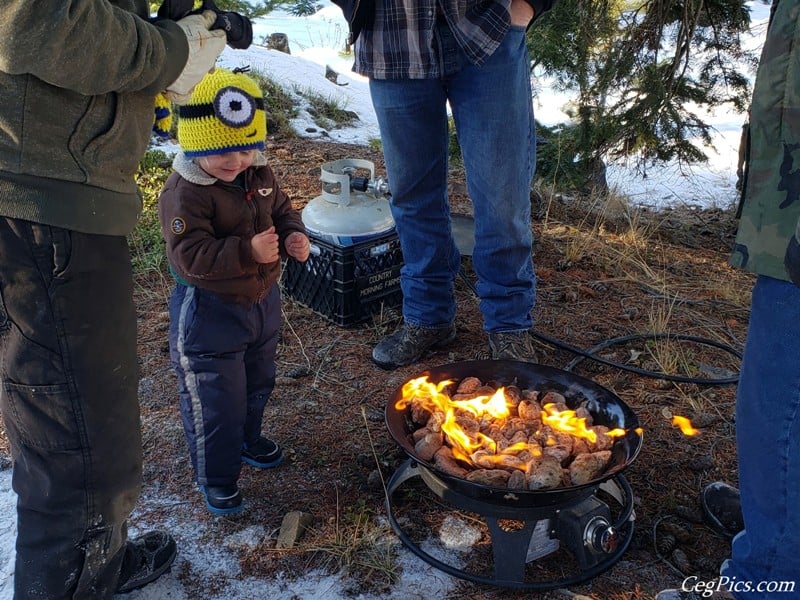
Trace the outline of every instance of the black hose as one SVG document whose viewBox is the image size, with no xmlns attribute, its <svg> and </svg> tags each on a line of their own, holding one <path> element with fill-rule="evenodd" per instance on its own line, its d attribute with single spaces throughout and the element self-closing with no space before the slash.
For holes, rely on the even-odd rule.
<svg viewBox="0 0 800 600">
<path fill-rule="evenodd" d="M 568 351 L 578 356 L 563 369 L 569 371 L 582 361 L 588 359 L 607 365 L 644 376 L 676 382 L 706 385 L 729 385 L 738 383 L 739 375 L 720 378 L 699 378 L 679 375 L 675 375 L 643 369 L 629 365 L 619 363 L 600 357 L 596 353 L 602 349 L 636 340 L 644 340 L 665 339 L 687 341 L 709 346 L 728 352 L 741 360 L 742 356 L 740 352 L 728 345 L 708 339 L 695 336 L 667 333 L 636 334 L 613 338 L 604 341 L 587 351 L 574 347 L 563 342 L 540 333 L 532 332 L 532 336 L 551 345 Z"/>
</svg>

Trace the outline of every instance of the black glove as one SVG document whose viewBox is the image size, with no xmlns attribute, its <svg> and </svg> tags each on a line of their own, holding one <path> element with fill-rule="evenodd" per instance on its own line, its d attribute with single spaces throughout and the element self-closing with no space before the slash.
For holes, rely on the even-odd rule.
<svg viewBox="0 0 800 600">
<path fill-rule="evenodd" d="M 215 4 L 213 0 L 203 0 L 203 6 L 193 12 L 194 0 L 164 0 L 157 11 L 157 19 L 166 19 L 177 21 L 192 13 L 200 14 L 206 10 L 212 10 L 216 15 L 216 19 L 209 29 L 214 30 L 223 30 L 226 35 L 227 44 L 231 47 L 237 49 L 244 49 L 250 46 L 253 37 L 251 21 L 246 17 L 238 13 L 227 11 L 221 11 Z"/>
<path fill-rule="evenodd" d="M 798 227 L 795 232 L 791 237 L 785 254 L 784 265 L 791 280 L 795 285 L 800 286 L 800 241 L 798 241 L 798 234 L 800 234 L 800 223 L 798 223 Z"/>
<path fill-rule="evenodd" d="M 228 45 L 235 49 L 246 49 L 251 45 L 253 37 L 252 30 L 252 24 L 250 20 L 239 13 L 226 11 L 220 11 L 214 6 L 217 18 L 211 29 L 220 29 L 225 31 Z M 213 0 L 206 0 L 205 4 L 207 3 L 213 6 Z"/>
</svg>

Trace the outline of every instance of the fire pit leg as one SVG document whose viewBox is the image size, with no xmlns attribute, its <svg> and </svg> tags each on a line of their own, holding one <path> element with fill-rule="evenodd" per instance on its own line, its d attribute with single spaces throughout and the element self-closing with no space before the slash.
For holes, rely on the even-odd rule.
<svg viewBox="0 0 800 600">
<path fill-rule="evenodd" d="M 517 584 L 525 582 L 525 570 L 529 545 L 538 521 L 527 521 L 521 529 L 514 531 L 506 531 L 501 528 L 496 518 L 485 517 L 485 519 L 491 533 L 494 562 L 494 575 L 499 585 Z"/>
</svg>

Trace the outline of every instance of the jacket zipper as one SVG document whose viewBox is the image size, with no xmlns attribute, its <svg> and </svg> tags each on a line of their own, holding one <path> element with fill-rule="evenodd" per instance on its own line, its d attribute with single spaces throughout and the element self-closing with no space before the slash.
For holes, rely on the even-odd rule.
<svg viewBox="0 0 800 600">
<path fill-rule="evenodd" d="M 259 212 L 259 204 L 254 200 L 256 193 L 251 187 L 250 174 L 247 172 L 245 182 L 245 197 L 247 202 L 251 205 L 253 214 L 254 231 L 257 231 Z M 261 291 L 257 297 L 257 303 L 260 303 L 266 296 L 268 291 L 265 285 L 266 279 L 264 272 L 266 266 L 262 264 L 258 264 L 257 270 L 259 279 L 261 284 Z"/>
</svg>

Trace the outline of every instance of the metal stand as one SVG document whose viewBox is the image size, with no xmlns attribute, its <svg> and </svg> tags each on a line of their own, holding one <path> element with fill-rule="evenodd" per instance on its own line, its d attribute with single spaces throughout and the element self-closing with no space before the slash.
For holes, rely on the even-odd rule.
<svg viewBox="0 0 800 600">
<path fill-rule="evenodd" d="M 507 588 L 538 590 L 550 590 L 585 582 L 607 570 L 621 558 L 633 538 L 633 498 L 630 486 L 620 473 L 599 486 L 623 506 L 623 512 L 614 527 L 619 538 L 612 551 L 606 553 L 593 550 L 581 534 L 589 529 L 599 510 L 608 513 L 608 507 L 592 494 L 580 497 L 563 506 L 523 507 L 484 502 L 464 495 L 450 488 L 426 468 L 409 458 L 394 474 L 388 483 L 386 509 L 392 528 L 407 548 L 427 563 L 453 576 L 478 583 Z M 393 512 L 392 496 L 403 483 L 419 475 L 431 491 L 457 508 L 474 512 L 484 517 L 491 535 L 494 564 L 494 577 L 488 577 L 462 570 L 441 561 L 421 549 L 401 528 Z M 526 565 L 536 558 L 535 546 L 542 541 L 542 535 L 558 547 L 556 540 L 563 543 L 575 556 L 581 568 L 580 572 L 572 576 L 552 581 L 526 581 Z M 498 524 L 500 519 L 520 521 L 524 524 L 519 530 L 507 531 Z"/>
</svg>

